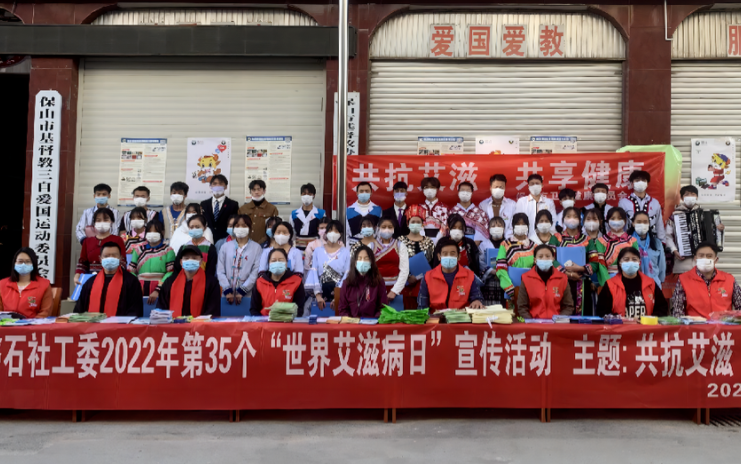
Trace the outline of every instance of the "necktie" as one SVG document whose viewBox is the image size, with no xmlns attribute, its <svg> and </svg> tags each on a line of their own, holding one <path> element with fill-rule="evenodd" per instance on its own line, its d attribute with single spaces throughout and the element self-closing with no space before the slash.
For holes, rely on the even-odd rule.
<svg viewBox="0 0 741 464">
<path fill-rule="evenodd" d="M 214 211 L 214 221 L 217 221 L 219 216 L 220 209 L 218 200 L 215 200 Z"/>
<path fill-rule="evenodd" d="M 402 219 L 404 215 L 404 209 L 402 208 L 399 209 L 398 219 L 398 223 L 401 227 L 402 221 Z"/>
</svg>

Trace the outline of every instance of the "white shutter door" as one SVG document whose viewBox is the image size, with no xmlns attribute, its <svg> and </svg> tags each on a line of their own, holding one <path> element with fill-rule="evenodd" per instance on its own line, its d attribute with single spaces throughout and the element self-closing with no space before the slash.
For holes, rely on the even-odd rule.
<svg viewBox="0 0 741 464">
<path fill-rule="evenodd" d="M 474 153 L 475 137 L 481 135 L 519 135 L 522 154 L 529 153 L 529 137 L 535 135 L 577 136 L 579 152 L 613 152 L 622 146 L 622 62 L 533 62 L 525 63 L 442 61 L 433 62 L 419 61 L 372 61 L 370 98 L 370 154 L 415 154 L 418 136 L 465 136 L 465 153 Z"/>
<path fill-rule="evenodd" d="M 698 62 L 688 61 L 673 61 L 672 66 L 672 89 L 671 142 L 683 154 L 683 160 L 681 180 L 682 185 L 691 185 L 691 158 L 690 142 L 692 138 L 737 137 L 737 151 L 735 160 L 737 177 L 737 186 L 741 184 L 741 170 L 739 166 L 741 157 L 741 117 L 741 61 Z M 706 208 L 719 209 L 725 228 L 725 247 L 718 267 L 732 273 L 741 279 L 741 208 L 738 203 L 741 198 L 737 190 L 735 203 L 705 204 Z"/>
<path fill-rule="evenodd" d="M 280 215 L 285 218 L 301 204 L 299 186 L 311 181 L 321 193 L 323 182 L 326 75 L 324 62 L 319 60 L 251 60 L 247 59 L 219 60 L 155 59 L 151 60 L 115 59 L 86 60 L 80 79 L 78 126 L 79 130 L 75 184 L 75 214 L 78 219 L 85 208 L 92 206 L 92 187 L 99 182 L 108 183 L 113 189 L 113 204 L 117 204 L 117 180 L 121 137 L 168 139 L 165 204 L 169 205 L 169 184 L 185 180 L 186 143 L 187 137 L 232 137 L 232 161 L 229 181 L 230 197 L 244 204 L 245 136 L 250 135 L 288 135 L 293 136 L 291 205 L 280 206 Z M 73 240 L 73 262 L 79 255 L 79 243 Z M 317 195 L 317 203 L 321 205 L 321 195 Z"/>
</svg>

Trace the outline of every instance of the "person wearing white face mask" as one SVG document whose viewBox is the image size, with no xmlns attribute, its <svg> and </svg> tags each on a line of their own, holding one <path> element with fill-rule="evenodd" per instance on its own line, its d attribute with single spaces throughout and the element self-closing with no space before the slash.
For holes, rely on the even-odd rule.
<svg viewBox="0 0 741 464">
<path fill-rule="evenodd" d="M 316 193 L 316 189 L 313 184 L 309 183 L 301 186 L 301 198 L 302 206 L 292 212 L 291 218 L 296 235 L 296 247 L 304 251 L 310 243 L 319 238 L 319 222 L 327 216 L 325 210 L 317 208 L 314 204 Z"/>
<path fill-rule="evenodd" d="M 192 245 L 198 248 L 202 254 L 201 266 L 209 277 L 215 277 L 217 268 L 218 256 L 214 245 L 205 237 L 206 223 L 206 218 L 202 215 L 198 214 L 188 219 L 187 224 L 189 229 L 188 232 L 190 239 L 184 246 Z"/>
<path fill-rule="evenodd" d="M 505 232 L 504 237 L 509 239 L 512 235 L 512 226 L 511 222 L 516 210 L 516 201 L 505 197 L 505 193 L 507 181 L 506 175 L 500 174 L 495 174 L 489 178 L 491 195 L 479 204 L 479 208 L 486 213 L 490 220 L 496 217 L 501 217 L 505 222 Z"/>
<path fill-rule="evenodd" d="M 157 298 L 164 282 L 173 272 L 176 255 L 163 239 L 164 233 L 164 226 L 158 221 L 153 221 L 146 225 L 146 243 L 133 250 L 132 257 L 127 269 L 130 273 L 138 278 L 141 284 L 143 296 L 148 296 L 148 303 L 153 304 Z"/>
<path fill-rule="evenodd" d="M 564 230 L 563 217 L 563 212 L 566 208 L 575 207 L 576 192 L 569 188 L 565 188 L 560 190 L 558 195 L 562 210 L 558 215 L 554 217 L 555 221 L 554 224 L 556 231 L 560 233 Z"/>
<path fill-rule="evenodd" d="M 668 315 L 668 304 L 661 290 L 654 280 L 640 271 L 641 256 L 639 251 L 631 247 L 621 249 L 617 259 L 620 269 L 619 273 L 607 281 L 600 293 L 596 312 L 598 316 L 603 317 L 609 314 L 625 317 L 636 318 L 643 316 L 655 316 L 662 317 Z"/>
<path fill-rule="evenodd" d="M 447 226 L 448 232 L 446 236 L 459 246 L 458 264 L 464 266 L 473 271 L 475 275 L 480 277 L 480 268 L 479 249 L 475 241 L 465 236 L 466 223 L 463 217 L 457 214 L 451 214 L 448 219 Z M 435 257 L 439 254 L 440 250 L 439 246 L 436 246 Z M 432 266 L 433 268 L 440 263 L 434 260 Z"/>
<path fill-rule="evenodd" d="M 571 315 L 574 311 L 574 304 L 567 276 L 552 266 L 556 257 L 554 249 L 545 243 L 536 247 L 534 251 L 535 264 L 530 271 L 522 275 L 522 279 L 517 298 L 517 311 L 519 316 L 525 319 L 551 319 L 556 315 Z"/>
<path fill-rule="evenodd" d="M 109 203 L 111 195 L 111 188 L 108 184 L 101 183 L 93 187 L 95 206 L 85 209 L 76 227 L 76 236 L 80 244 L 87 237 L 93 237 L 96 232 L 94 227 L 93 214 L 100 209 L 107 208 L 112 211 L 114 218 L 114 224 L 118 224 L 118 210 L 110 207 Z"/>
<path fill-rule="evenodd" d="M 189 186 L 183 182 L 175 182 L 171 185 L 170 192 L 170 199 L 172 203 L 170 206 L 164 209 L 165 229 L 165 238 L 170 239 L 174 234 L 177 229 L 182 223 L 185 217 L 184 213 L 186 206 L 186 201 L 189 190 Z"/>
<path fill-rule="evenodd" d="M 233 214 L 246 214 L 241 212 L 238 202 L 231 199 L 226 195 L 226 190 L 228 186 L 228 180 L 223 174 L 219 174 L 212 177 L 209 184 L 212 196 L 212 198 L 205 200 L 200 203 L 203 215 L 206 219 L 207 225 L 213 232 L 214 243 L 228 236 L 227 231 L 226 232 L 228 220 Z"/>
<path fill-rule="evenodd" d="M 125 251 L 126 255 L 131 255 L 134 250 L 146 244 L 145 231 L 147 213 L 143 208 L 137 207 L 130 211 L 130 221 L 131 229 L 125 235 L 124 233 L 120 234 L 125 244 Z"/>
<path fill-rule="evenodd" d="M 534 255 L 535 243 L 528 238 L 529 234 L 529 220 L 527 214 L 523 213 L 516 213 L 513 218 L 512 222 L 513 226 L 513 236 L 501 243 L 497 257 L 496 275 L 499 279 L 501 288 L 509 297 L 510 301 L 516 301 L 516 289 L 511 280 L 508 273 L 509 267 L 522 268 L 531 268 L 534 263 Z"/>
<path fill-rule="evenodd" d="M 264 243 L 268 237 L 266 232 L 267 228 L 267 222 L 269 218 L 279 216 L 278 208 L 265 199 L 266 185 L 264 181 L 258 179 L 250 182 L 249 187 L 252 200 L 246 203 L 239 208 L 239 214 L 245 214 L 250 216 L 253 225 L 250 234 L 250 238 L 257 243 Z"/>
<path fill-rule="evenodd" d="M 96 210 L 93 217 L 93 221 L 96 232 L 95 236 L 84 238 L 74 278 L 75 284 L 80 284 L 80 275 L 85 274 L 100 273 L 103 269 L 100 258 L 101 247 L 108 242 L 112 242 L 119 246 L 119 250 L 124 250 L 124 243 L 120 236 L 113 234 L 115 226 L 113 214 L 111 210 L 105 208 Z M 126 266 L 125 254 L 124 253 L 121 265 Z"/>
<path fill-rule="evenodd" d="M 351 256 L 348 248 L 344 247 L 340 239 L 343 231 L 340 221 L 333 220 L 325 224 L 326 228 L 325 238 L 326 242 L 315 250 L 309 267 L 304 285 L 307 293 L 313 293 L 319 308 L 324 309 L 327 303 L 335 301 L 335 290 L 349 269 Z"/>
<path fill-rule="evenodd" d="M 625 225 L 627 218 L 625 211 L 618 207 L 615 207 L 608 211 L 608 232 L 604 235 L 593 241 L 593 248 L 590 250 L 588 260 L 593 267 L 593 271 L 597 274 L 600 286 L 604 286 L 607 281 L 613 276 L 619 272 L 618 255 L 622 249 L 631 247 L 638 250 L 638 244 L 636 238 L 630 235 L 625 232 Z"/>
<path fill-rule="evenodd" d="M 646 212 L 640 212 L 635 214 L 633 220 L 632 235 L 636 238 L 641 256 L 641 269 L 642 273 L 654 279 L 657 285 L 661 288 L 666 277 L 666 259 L 663 246 L 656 236 L 650 231 L 649 218 Z"/>
<path fill-rule="evenodd" d="M 733 275 L 717 269 L 719 249 L 714 243 L 704 242 L 698 245 L 694 258 L 695 266 L 691 270 L 680 275 L 674 291 L 672 312 L 675 317 L 689 316 L 709 318 L 713 312 L 737 311 L 741 310 L 741 290 Z"/>
<path fill-rule="evenodd" d="M 313 255 L 316 250 L 324 246 L 328 243 L 327 230 L 328 225 L 332 220 L 326 216 L 320 220 L 317 229 L 319 235 L 317 239 L 309 243 L 304 251 L 304 273 L 306 277 L 313 264 Z M 340 238 L 342 237 L 337 237 L 337 245 L 344 247 L 344 243 Z"/>
<path fill-rule="evenodd" d="M 134 208 L 143 208 L 146 213 L 145 223 L 157 218 L 159 221 L 164 223 L 164 219 L 162 213 L 148 208 L 147 205 L 150 199 L 150 189 L 144 186 L 137 186 L 132 192 Z M 130 219 L 131 211 L 127 211 L 122 217 L 116 228 L 118 229 L 111 231 L 120 235 L 124 235 L 130 231 L 131 229 Z"/>
<path fill-rule="evenodd" d="M 498 250 L 504 241 L 504 237 L 506 228 L 506 223 L 504 219 L 500 217 L 494 217 L 489 222 L 489 239 L 482 241 L 479 245 L 479 268 L 482 276 L 481 280 L 485 284 L 480 288 L 484 297 L 483 304 L 487 306 L 499 304 L 505 305 L 504 293 L 496 274 L 496 258 L 490 262 L 487 258 L 490 249 Z"/>
<path fill-rule="evenodd" d="M 550 245 L 555 247 L 559 245 L 560 241 L 559 237 L 558 237 L 552 233 L 553 227 L 553 219 L 550 212 L 547 210 L 542 210 L 537 213 L 535 218 L 536 224 L 534 229 L 530 234 L 529 238 L 537 245 L 545 244 Z"/>
<path fill-rule="evenodd" d="M 393 185 L 393 190 L 394 204 L 389 208 L 383 210 L 381 217 L 391 219 L 394 224 L 394 238 L 398 238 L 405 235 L 409 234 L 409 229 L 407 226 L 407 222 L 405 213 L 407 209 L 406 199 L 407 197 L 407 183 L 399 181 Z"/>
<path fill-rule="evenodd" d="M 486 213 L 474 204 L 472 203 L 473 189 L 473 185 L 467 181 L 463 181 L 458 186 L 459 203 L 450 211 L 450 214 L 459 214 L 465 221 L 466 226 L 465 235 L 474 240 L 477 246 L 488 238 L 488 217 Z"/>
<path fill-rule="evenodd" d="M 350 247 L 363 238 L 361 231 L 362 228 L 361 223 L 366 216 L 373 216 L 377 219 L 381 217 L 382 213 L 382 208 L 371 201 L 372 187 L 370 183 L 366 182 L 361 182 L 356 185 L 357 201 L 355 202 L 346 209 L 346 221 L 345 228 L 347 240 L 346 246 Z"/>
<path fill-rule="evenodd" d="M 440 180 L 434 177 L 426 177 L 421 182 L 421 186 L 425 198 L 425 202 L 419 205 L 425 209 L 426 215 L 424 226 L 425 236 L 430 237 L 435 243 L 439 237 L 446 235 L 446 226 L 450 210 L 447 205 L 443 204 L 437 197 L 440 187 Z"/>
<path fill-rule="evenodd" d="M 651 229 L 662 242 L 666 242 L 666 236 L 663 218 L 663 212 L 660 203 L 654 198 L 647 194 L 648 185 L 650 181 L 650 174 L 645 171 L 634 171 L 628 176 L 634 192 L 629 196 L 620 200 L 618 206 L 624 210 L 627 214 L 626 229 L 630 227 L 633 216 L 636 212 L 641 211 L 648 213 L 650 220 Z"/>
<path fill-rule="evenodd" d="M 557 216 L 554 202 L 545 195 L 542 194 L 543 182 L 543 178 L 538 174 L 531 174 L 528 178 L 528 187 L 530 194 L 518 200 L 516 206 L 516 213 L 523 213 L 527 215 L 529 220 L 529 224 L 537 224 L 535 223 L 537 213 L 542 210 L 548 210 L 551 214 L 552 218 Z M 551 229 L 552 233 L 556 233 L 555 224 Z"/>
<path fill-rule="evenodd" d="M 176 255 L 179 253 L 180 248 L 191 240 L 189 233 L 188 221 L 194 216 L 203 214 L 200 204 L 196 203 L 189 203 L 184 211 L 184 218 L 181 224 L 177 229 L 169 241 L 169 246 L 172 248 Z M 211 243 L 214 243 L 213 234 L 210 228 L 207 227 L 202 236 Z"/>
<path fill-rule="evenodd" d="M 258 277 L 259 269 L 259 262 L 263 251 L 261 246 L 249 238 L 252 222 L 250 217 L 246 215 L 237 215 L 234 220 L 232 230 L 234 239 L 225 243 L 218 252 L 217 278 L 225 296 L 228 304 L 241 304 L 243 296 L 249 295 Z"/>
<path fill-rule="evenodd" d="M 590 280 L 593 273 L 593 267 L 587 263 L 583 266 L 567 262 L 561 264 L 559 268 L 568 278 L 576 313 L 583 315 L 592 315 L 594 309 L 592 286 Z M 579 210 L 572 206 L 563 210 L 563 232 L 559 234 L 560 242 L 557 247 L 573 248 L 577 247 L 582 248 L 586 259 L 594 246 L 589 236 L 582 232 Z M 592 212 L 592 216 L 598 213 Z"/>
<path fill-rule="evenodd" d="M 607 203 L 607 201 L 609 194 L 609 187 L 603 183 L 597 183 L 591 187 L 591 189 L 593 202 L 584 207 L 583 211 L 585 215 L 588 210 L 594 209 L 598 210 L 602 218 L 606 218 L 607 212 L 613 207 Z M 602 233 L 607 232 L 602 229 Z"/>
<path fill-rule="evenodd" d="M 668 220 L 666 226 L 666 244 L 669 251 L 673 253 L 674 259 L 673 274 L 677 275 L 689 271 L 693 266 L 693 262 L 690 256 L 682 256 L 679 252 L 677 244 L 680 238 L 684 239 L 688 242 L 696 240 L 690 237 L 696 237 L 700 236 L 699 224 L 693 221 L 686 221 L 689 229 L 685 232 L 677 230 L 674 214 L 681 215 L 685 215 L 690 212 L 700 215 L 702 211 L 701 206 L 697 204 L 699 190 L 693 185 L 682 186 L 680 190 L 681 203 L 675 207 L 675 212 Z M 724 231 L 725 227 L 718 217 L 715 222 L 716 226 L 719 231 Z M 678 234 L 684 234 L 679 238 Z"/>
<path fill-rule="evenodd" d="M 409 229 L 409 234 L 405 236 L 400 237 L 399 240 L 407 249 L 407 254 L 410 259 L 418 254 L 422 253 L 431 266 L 433 259 L 435 246 L 434 242 L 430 238 L 423 235 L 423 225 L 427 214 L 425 209 L 419 205 L 410 205 L 406 211 L 406 219 Z M 413 275 L 410 271 L 407 281 L 407 285 L 402 292 L 405 308 L 415 308 L 417 305 L 417 298 L 419 293 L 420 281 L 417 275 Z"/>
<path fill-rule="evenodd" d="M 288 266 L 291 271 L 299 275 L 303 276 L 304 270 L 304 264 L 302 252 L 294 246 L 294 230 L 289 222 L 284 221 L 275 223 L 273 227 L 273 238 L 269 247 L 263 248 L 259 268 L 259 272 L 267 271 L 269 267 L 268 257 L 271 250 L 279 248 L 284 250 L 288 258 Z"/>
</svg>

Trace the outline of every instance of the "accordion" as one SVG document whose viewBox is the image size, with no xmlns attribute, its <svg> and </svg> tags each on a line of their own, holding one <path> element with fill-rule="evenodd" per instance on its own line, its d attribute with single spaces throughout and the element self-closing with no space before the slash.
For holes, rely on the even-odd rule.
<svg viewBox="0 0 741 464">
<path fill-rule="evenodd" d="M 718 210 L 707 210 L 698 209 L 691 211 L 674 211 L 673 216 L 677 246 L 679 254 L 684 257 L 693 257 L 699 244 L 706 241 L 717 245 L 720 251 L 723 251 L 724 234 L 716 228 L 716 222 L 720 224 L 720 215 Z"/>
</svg>

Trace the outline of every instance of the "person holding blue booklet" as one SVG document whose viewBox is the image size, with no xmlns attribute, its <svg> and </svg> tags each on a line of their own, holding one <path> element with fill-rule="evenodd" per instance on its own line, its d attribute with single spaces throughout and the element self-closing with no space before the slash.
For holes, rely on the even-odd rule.
<svg viewBox="0 0 741 464">
<path fill-rule="evenodd" d="M 407 279 L 407 283 L 402 293 L 404 300 L 404 308 L 413 309 L 417 307 L 417 297 L 419 293 L 420 281 L 417 274 L 413 271 L 412 264 L 415 256 L 419 255 L 424 256 L 429 265 L 432 264 L 435 245 L 433 240 L 423 235 L 422 236 L 423 226 L 427 216 L 427 210 L 419 205 L 414 204 L 408 206 L 405 213 L 407 226 L 409 230 L 409 234 L 399 238 L 399 242 L 406 247 L 410 263 L 410 271 Z"/>
<path fill-rule="evenodd" d="M 480 268 L 484 285 L 480 287 L 484 298 L 483 304 L 487 306 L 498 304 L 504 305 L 505 301 L 504 296 L 504 292 L 496 275 L 496 255 L 504 239 L 506 224 L 505 220 L 499 216 L 495 216 L 489 222 L 489 239 L 481 242 L 479 249 Z M 489 259 L 490 253 L 494 253 L 493 260 Z"/>
</svg>

